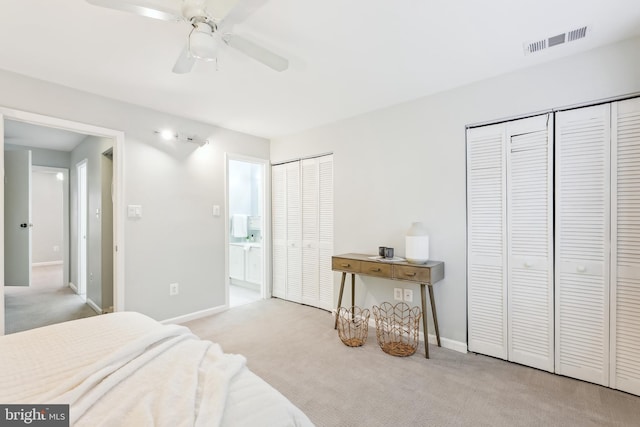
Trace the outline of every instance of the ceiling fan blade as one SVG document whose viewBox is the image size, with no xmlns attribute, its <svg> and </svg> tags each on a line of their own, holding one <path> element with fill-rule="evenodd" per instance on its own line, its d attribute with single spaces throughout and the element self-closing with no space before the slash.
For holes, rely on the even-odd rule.
<svg viewBox="0 0 640 427">
<path fill-rule="evenodd" d="M 192 69 L 196 61 L 196 60 L 189 52 L 188 43 L 183 49 L 178 58 L 174 66 L 172 71 L 177 74 L 182 74 L 189 73 Z"/>
<path fill-rule="evenodd" d="M 179 2 L 175 0 L 85 0 L 90 4 L 107 8 L 124 11 L 156 19 L 168 21 L 182 21 L 183 19 Z"/>
<path fill-rule="evenodd" d="M 258 9 L 268 2 L 270 0 L 239 0 L 235 6 L 228 11 L 222 22 L 218 24 L 218 28 L 224 31 L 229 31 L 236 24 L 242 23 Z M 222 1 L 220 0 L 207 0 L 210 2 Z"/>
<path fill-rule="evenodd" d="M 288 60 L 242 37 L 232 34 L 224 36 L 225 43 L 257 61 L 271 68 L 276 71 L 282 72 L 288 68 Z"/>
</svg>

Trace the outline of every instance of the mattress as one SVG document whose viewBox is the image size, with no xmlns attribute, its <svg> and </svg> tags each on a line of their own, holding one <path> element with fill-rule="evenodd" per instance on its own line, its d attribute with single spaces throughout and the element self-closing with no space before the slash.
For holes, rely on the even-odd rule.
<svg viewBox="0 0 640 427">
<path fill-rule="evenodd" d="M 312 426 L 311 421 L 285 397 L 246 367 L 244 356 L 225 354 L 217 344 L 199 339 L 185 327 L 176 325 L 163 325 L 148 317 L 134 312 L 121 312 L 72 321 L 0 337 L 0 403 L 5 404 L 69 404 L 71 425 L 108 426 L 144 425 L 163 426 L 197 425 L 216 426 Z"/>
</svg>

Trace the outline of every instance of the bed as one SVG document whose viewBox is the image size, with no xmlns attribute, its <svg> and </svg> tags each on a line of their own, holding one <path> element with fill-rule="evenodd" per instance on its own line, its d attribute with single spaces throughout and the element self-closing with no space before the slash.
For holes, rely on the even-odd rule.
<svg viewBox="0 0 640 427">
<path fill-rule="evenodd" d="M 183 326 L 162 324 L 142 314 L 133 312 L 120 312 L 67 322 L 0 337 L 0 403 L 5 404 L 69 404 L 71 425 L 86 426 L 313 426 L 310 420 L 284 396 L 247 368 L 243 356 L 224 353 L 218 344 L 199 339 Z"/>
</svg>

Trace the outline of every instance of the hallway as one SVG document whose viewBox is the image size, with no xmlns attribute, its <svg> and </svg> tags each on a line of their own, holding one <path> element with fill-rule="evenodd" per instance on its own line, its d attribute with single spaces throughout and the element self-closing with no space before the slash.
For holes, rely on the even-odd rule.
<svg viewBox="0 0 640 427">
<path fill-rule="evenodd" d="M 32 267 L 32 285 L 28 287 L 4 286 L 5 298 L 5 333 L 8 334 L 62 322 L 97 315 L 94 311 L 76 294 L 67 286 L 63 286 L 63 265 L 55 265 Z"/>
</svg>

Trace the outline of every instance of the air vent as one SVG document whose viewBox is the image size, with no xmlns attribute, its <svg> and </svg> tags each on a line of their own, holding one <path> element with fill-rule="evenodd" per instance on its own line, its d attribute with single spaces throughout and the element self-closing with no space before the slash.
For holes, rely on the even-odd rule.
<svg viewBox="0 0 640 427">
<path fill-rule="evenodd" d="M 525 42 L 523 46 L 525 55 L 542 51 L 548 48 L 585 38 L 587 34 L 588 26 L 584 26 L 565 33 L 558 34 L 544 39 L 529 42 Z"/>
<path fill-rule="evenodd" d="M 571 31 L 567 33 L 567 41 L 569 42 L 577 40 L 586 37 L 587 31 L 587 26 L 585 26 L 578 29 Z"/>
</svg>

